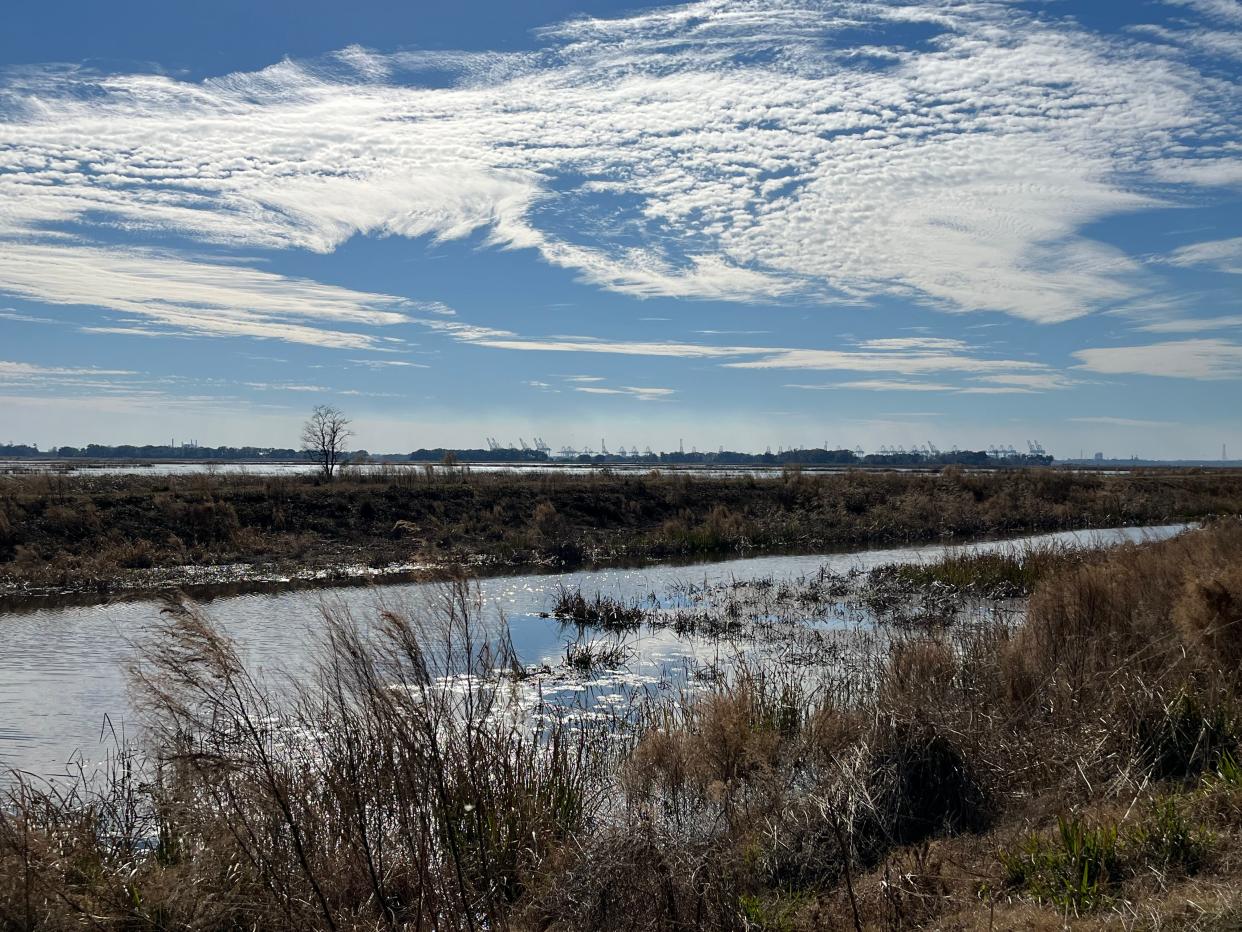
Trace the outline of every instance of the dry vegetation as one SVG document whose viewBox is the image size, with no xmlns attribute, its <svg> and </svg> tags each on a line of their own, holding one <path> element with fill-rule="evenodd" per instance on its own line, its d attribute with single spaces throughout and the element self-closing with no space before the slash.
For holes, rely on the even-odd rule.
<svg viewBox="0 0 1242 932">
<path fill-rule="evenodd" d="M 300 574 L 303 584 L 319 570 L 345 576 L 362 568 L 416 565 L 573 565 L 590 562 L 788 550 L 810 551 L 840 546 L 1177 520 L 1242 512 L 1242 473 L 1219 471 L 1150 471 L 1115 477 L 1040 469 L 983 474 L 950 467 L 937 474 L 854 472 L 812 476 L 792 470 L 773 478 L 728 478 L 676 475 L 514 475 L 425 467 L 349 472 L 331 484 L 309 477 L 218 476 L 0 476 L 0 596 L 35 598 L 69 592 L 147 591 L 206 583 L 242 582 L 267 574 Z"/>
<path fill-rule="evenodd" d="M 1161 543 L 1125 546 L 1087 559 L 1041 560 L 1025 621 L 890 625 L 846 661 L 742 663 L 682 704 L 655 700 L 627 718 L 578 716 L 530 700 L 531 680 L 511 652 L 503 624 L 485 625 L 465 583 L 451 584 L 424 614 L 386 614 L 365 624 L 328 612 L 317 673 L 279 694 L 249 677 L 234 648 L 192 605 L 176 605 L 153 632 L 134 681 L 152 722 L 148 770 L 122 755 L 108 780 L 55 789 L 18 781 L 9 792 L 0 826 L 0 923 L 6 929 L 509 929 L 600 930 L 1005 929 L 1114 928 L 1227 930 L 1242 922 L 1242 770 L 1238 763 L 1242 649 L 1242 523 L 1230 519 Z M 623 661 L 591 654 L 583 664 Z"/>
</svg>

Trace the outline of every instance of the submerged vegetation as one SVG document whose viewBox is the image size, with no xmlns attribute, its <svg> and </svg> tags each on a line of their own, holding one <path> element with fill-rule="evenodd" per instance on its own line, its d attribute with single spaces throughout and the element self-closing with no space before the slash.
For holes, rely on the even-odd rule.
<svg viewBox="0 0 1242 932">
<path fill-rule="evenodd" d="M 732 659 L 675 695 L 636 693 L 627 708 L 550 701 L 542 675 L 521 666 L 502 621 L 490 622 L 464 580 L 447 584 L 431 604 L 360 620 L 330 609 L 315 670 L 286 685 L 251 675 L 234 646 L 194 604 L 174 603 L 150 633 L 133 678 L 150 725 L 144 760 L 121 754 L 102 778 L 49 786 L 15 777 L 0 811 L 0 927 L 8 929 L 421 929 L 668 930 L 1235 928 L 1242 908 L 1242 524 L 1235 518 L 1166 540 L 1087 553 L 1060 551 L 923 565 L 892 595 L 896 571 L 686 587 L 647 609 L 638 624 L 676 631 L 690 621 L 738 646 Z M 625 629 L 593 642 L 581 632 L 631 608 L 562 591 L 558 603 L 581 633 L 566 649 L 564 667 L 582 674 L 627 662 Z M 947 611 L 919 624 L 924 589 L 952 585 L 960 604 L 1030 590 L 1023 612 Z M 890 591 L 883 613 L 864 607 L 877 586 Z M 752 639 L 798 649 L 751 650 Z"/>
<path fill-rule="evenodd" d="M 68 592 L 101 593 L 146 591 L 251 580 L 295 584 L 416 572 L 427 567 L 545 565 L 563 566 L 636 559 L 709 557 L 745 552 L 817 551 L 835 547 L 1193 519 L 1242 511 L 1242 473 L 1217 470 L 1139 471 L 1121 476 L 1049 470 L 970 472 L 951 466 L 937 473 L 864 472 L 812 475 L 791 469 L 781 476 L 728 478 L 655 473 L 570 475 L 481 473 L 429 466 L 344 468 L 332 484 L 313 478 L 202 474 L 187 476 L 32 475 L 0 477 L 0 596 L 36 598 Z"/>
</svg>

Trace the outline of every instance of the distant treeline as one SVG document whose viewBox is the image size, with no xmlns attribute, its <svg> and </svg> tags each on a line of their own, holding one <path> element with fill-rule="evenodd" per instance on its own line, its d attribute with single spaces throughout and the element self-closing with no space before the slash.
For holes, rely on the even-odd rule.
<svg viewBox="0 0 1242 932">
<path fill-rule="evenodd" d="M 406 454 L 372 454 L 362 449 L 347 454 L 350 462 L 568 463 L 599 466 L 633 464 L 644 465 L 783 466 L 787 465 L 828 466 L 933 466 L 937 465 L 992 466 L 1035 466 L 1052 464 L 1052 456 L 1020 454 L 996 457 L 985 451 L 909 452 L 860 454 L 848 449 L 829 450 L 820 448 L 787 450 L 760 454 L 732 451 L 708 452 L 661 452 L 631 456 L 583 453 L 573 457 L 553 457 L 543 450 L 508 448 L 486 449 L 458 449 L 438 448 L 417 450 Z M 0 457 L 23 458 L 160 460 L 285 461 L 305 459 L 304 452 L 286 448 L 173 446 L 165 445 L 109 445 L 90 444 L 82 448 L 64 446 L 41 452 L 36 445 L 0 445 Z"/>
<path fill-rule="evenodd" d="M 63 446 L 41 452 L 37 446 L 19 445 L 0 445 L 0 457 L 21 458 L 66 458 L 156 460 L 293 460 L 305 458 L 305 453 L 292 449 L 247 447 L 210 447 L 155 445 L 111 445 L 89 444 L 82 448 Z"/>
</svg>

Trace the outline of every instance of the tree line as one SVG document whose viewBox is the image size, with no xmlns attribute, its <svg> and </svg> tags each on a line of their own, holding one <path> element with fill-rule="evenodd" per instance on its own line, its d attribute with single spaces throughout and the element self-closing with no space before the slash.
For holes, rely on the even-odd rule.
<svg viewBox="0 0 1242 932">
<path fill-rule="evenodd" d="M 858 454 L 852 450 L 794 449 L 773 453 L 752 453 L 739 451 L 687 452 L 672 451 L 631 456 L 584 454 L 569 458 L 555 457 L 538 450 L 514 448 L 483 449 L 438 447 L 417 449 L 407 453 L 372 453 L 364 449 L 341 450 L 339 462 L 441 463 L 450 458 L 460 463 L 567 463 L 602 466 L 628 464 L 653 465 L 780 466 L 786 465 L 877 466 L 956 465 L 973 466 L 1018 465 L 1046 465 L 1054 462 L 1051 456 L 993 457 L 985 451 L 952 451 L 933 456 L 922 452 Z M 244 446 L 192 447 L 161 445 L 113 445 L 89 444 L 83 447 L 63 446 L 42 450 L 36 445 L 0 444 L 0 458 L 226 461 L 305 461 L 309 453 L 300 449 Z"/>
</svg>

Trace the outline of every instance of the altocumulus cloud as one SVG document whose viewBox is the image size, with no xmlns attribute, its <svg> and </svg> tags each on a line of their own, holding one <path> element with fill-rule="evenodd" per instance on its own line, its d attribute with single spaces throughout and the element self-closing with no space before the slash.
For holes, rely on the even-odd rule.
<svg viewBox="0 0 1242 932">
<path fill-rule="evenodd" d="M 1102 36 L 1057 13 L 994 0 L 913 0 L 909 2 L 707 0 L 613 20 L 578 19 L 542 32 L 543 49 L 523 54 L 377 53 L 355 47 L 325 58 L 194 83 L 154 75 L 94 75 L 75 69 L 11 74 L 0 96 L 0 232 L 9 261 L 0 270 L 0 289 L 52 301 L 117 306 L 124 300 L 92 274 L 116 266 L 112 254 L 49 234 L 98 222 L 235 246 L 329 251 L 356 233 L 453 239 L 482 231 L 492 246 L 525 248 L 599 286 L 630 294 L 756 300 L 796 296 L 855 302 L 894 293 L 952 310 L 994 309 L 1033 321 L 1062 321 L 1134 297 L 1144 289 L 1144 264 L 1078 232 L 1100 218 L 1176 200 L 1190 190 L 1242 180 L 1236 92 L 1207 61 L 1237 54 L 1235 5 L 1223 0 L 1187 2 L 1161 27 Z M 311 288 L 306 282 L 255 280 L 267 304 L 216 289 L 207 313 L 165 287 L 123 307 L 175 328 L 201 333 L 214 317 L 232 332 L 363 349 L 373 338 L 331 325 L 381 326 L 402 310 L 383 296 L 347 295 L 346 315 L 286 313 L 272 295 Z M 71 291 L 33 281 L 22 271 L 40 256 L 59 254 L 77 270 Z M 130 261 L 169 273 L 171 258 L 137 253 Z"/>
</svg>

